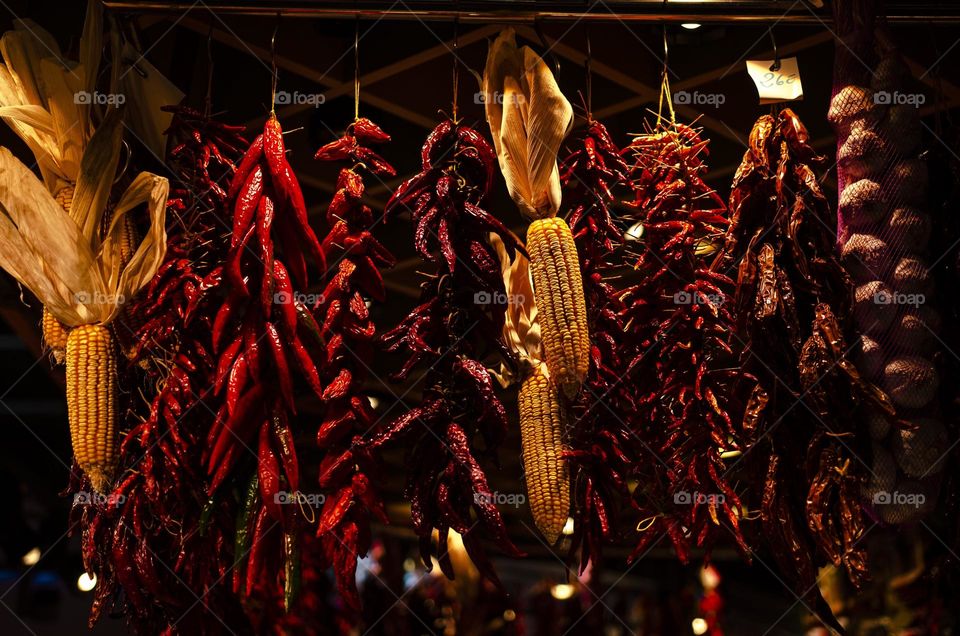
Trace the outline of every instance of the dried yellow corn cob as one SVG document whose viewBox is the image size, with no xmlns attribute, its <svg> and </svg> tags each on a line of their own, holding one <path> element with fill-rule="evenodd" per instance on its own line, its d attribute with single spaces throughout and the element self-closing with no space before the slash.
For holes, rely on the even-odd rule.
<svg viewBox="0 0 960 636">
<path fill-rule="evenodd" d="M 529 371 L 521 385 L 518 400 L 520 420 L 522 455 L 529 504 L 534 521 L 551 546 L 556 543 L 568 518 L 570 503 L 570 479 L 566 462 L 562 456 L 566 414 L 555 385 L 551 382 L 545 365 L 541 363 Z"/>
<path fill-rule="evenodd" d="M 545 361 L 553 378 L 569 398 L 575 396 L 586 376 L 589 366 L 590 345 L 585 301 L 577 251 L 570 228 L 562 218 L 552 217 L 534 220 L 528 227 L 526 247 L 530 256 L 530 265 L 542 337 Z"/>
<path fill-rule="evenodd" d="M 118 320 L 113 323 L 113 330 L 122 351 L 128 359 L 133 359 L 136 354 L 136 341 L 134 337 L 142 322 L 139 317 L 134 311 L 131 303 L 126 302 L 123 307 Z M 132 215 L 128 212 L 122 218 L 122 228 L 120 244 L 121 267 L 125 267 L 130 262 L 137 247 L 140 243 L 139 233 Z"/>
<path fill-rule="evenodd" d="M 65 326 L 44 308 L 42 312 L 42 321 L 41 321 L 43 341 L 50 350 L 56 364 L 63 364 L 67 339 L 67 330 Z M 58 204 L 69 214 L 71 210 L 75 187 L 71 185 L 63 186 L 56 194 L 55 198 Z"/>
<path fill-rule="evenodd" d="M 68 416 L 74 453 L 79 466 L 89 478 L 94 489 L 99 493 L 109 492 L 117 459 L 116 444 L 116 428 L 117 406 L 116 401 L 117 369 L 113 339 L 108 329 L 102 325 L 89 324 L 76 327 L 69 332 L 66 350 L 66 383 Z"/>
</svg>

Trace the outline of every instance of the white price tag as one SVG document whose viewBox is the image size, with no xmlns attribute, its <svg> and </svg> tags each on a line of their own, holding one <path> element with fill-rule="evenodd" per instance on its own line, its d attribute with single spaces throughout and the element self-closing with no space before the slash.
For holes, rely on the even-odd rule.
<svg viewBox="0 0 960 636">
<path fill-rule="evenodd" d="M 761 105 L 787 101 L 803 100 L 803 91 L 796 57 L 789 57 L 780 59 L 780 68 L 776 70 L 771 70 L 775 60 L 748 60 L 746 64 L 748 73 L 756 85 L 759 95 Z"/>
</svg>

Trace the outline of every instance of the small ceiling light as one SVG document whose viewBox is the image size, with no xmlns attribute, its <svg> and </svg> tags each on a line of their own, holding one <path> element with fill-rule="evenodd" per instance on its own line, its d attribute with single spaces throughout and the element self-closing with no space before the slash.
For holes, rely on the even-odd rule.
<svg viewBox="0 0 960 636">
<path fill-rule="evenodd" d="M 693 619 L 691 626 L 693 633 L 698 636 L 707 633 L 708 628 L 707 622 L 702 618 L 697 617 Z"/>
<path fill-rule="evenodd" d="M 562 535 L 572 535 L 574 531 L 574 519 L 569 516 L 562 530 Z"/>
<path fill-rule="evenodd" d="M 34 547 L 22 556 L 21 560 L 23 565 L 28 566 L 32 566 L 38 563 L 40 559 L 41 555 L 41 551 L 39 547 Z"/>
<path fill-rule="evenodd" d="M 692 22 L 688 23 L 681 23 L 681 27 L 685 28 L 683 29 L 693 30 L 697 29 L 701 27 L 701 23 L 695 23 Z"/>
<path fill-rule="evenodd" d="M 507 622 L 513 622 L 516 618 L 516 612 L 512 609 L 506 609 L 503 613 L 503 619 Z"/>
<path fill-rule="evenodd" d="M 97 581 L 96 575 L 90 576 L 85 572 L 80 575 L 77 581 L 77 587 L 82 592 L 90 592 L 95 588 Z"/>
<path fill-rule="evenodd" d="M 563 601 L 570 599 L 573 595 L 575 590 L 574 586 L 570 584 L 556 584 L 551 587 L 551 594 L 555 599 Z"/>
</svg>

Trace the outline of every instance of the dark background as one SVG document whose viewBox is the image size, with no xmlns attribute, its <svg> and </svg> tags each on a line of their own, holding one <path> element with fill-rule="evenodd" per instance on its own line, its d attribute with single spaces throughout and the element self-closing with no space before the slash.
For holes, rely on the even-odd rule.
<svg viewBox="0 0 960 636">
<path fill-rule="evenodd" d="M 81 632 L 90 598 L 75 590 L 81 567 L 76 538 L 65 538 L 69 502 L 58 494 L 65 487 L 70 458 L 62 373 L 52 368 L 39 348 L 39 304 L 4 274 L 0 274 L 0 380 L 0 511 L 0 634 Z M 419 149 L 428 131 L 450 110 L 453 24 L 412 20 L 360 21 L 361 115 L 372 118 L 394 137 L 381 153 L 399 170 L 397 180 L 368 183 L 370 205 L 379 211 L 395 186 L 418 169 Z M 213 108 L 225 122 L 247 124 L 250 139 L 262 125 L 270 102 L 270 39 L 278 20 L 272 17 L 246 17 L 211 13 L 201 1 L 192 12 L 123 15 L 124 24 L 138 33 L 145 56 L 187 95 L 187 102 L 200 107 L 208 86 L 208 32 L 214 68 L 211 92 Z M 275 44 L 280 90 L 328 95 L 321 107 L 277 108 L 292 161 L 318 229 L 333 189 L 335 169 L 311 160 L 316 148 L 334 138 L 353 117 L 354 21 L 282 18 Z M 769 24 L 705 24 L 695 31 L 668 24 L 670 70 L 674 89 L 720 94 L 726 103 L 677 112 L 683 122 L 702 112 L 699 122 L 711 140 L 710 182 L 724 198 L 753 121 L 764 112 L 744 68 L 744 58 L 772 58 Z M 583 58 L 588 34 L 593 48 L 593 110 L 621 145 L 642 129 L 656 103 L 663 53 L 661 26 L 612 20 L 598 24 L 545 21 L 540 27 L 548 43 L 556 42 L 548 62 L 560 61 L 559 84 L 582 116 L 580 92 L 586 89 Z M 928 147 L 940 143 L 934 132 L 960 101 L 959 27 L 935 22 L 894 26 L 894 32 L 924 94 Z M 715 555 L 725 579 L 727 625 L 731 634 L 759 634 L 779 616 L 787 614 L 768 634 L 798 634 L 802 607 L 773 574 L 763 567 L 745 568 L 728 549 Z M 834 43 L 829 23 L 795 24 L 783 22 L 772 30 L 782 55 L 798 55 L 805 99 L 792 105 L 832 166 L 835 140 L 825 118 L 831 90 Z M 621 579 L 626 546 L 608 551 L 610 599 L 628 598 L 641 589 L 672 603 L 688 592 L 697 570 L 678 566 L 669 551 L 657 549 Z M 411 225 L 400 219 L 376 228 L 379 237 L 398 258 L 398 266 L 386 275 L 389 295 L 386 305 L 375 309 L 379 328 L 393 326 L 415 305 L 423 263 L 413 254 Z M 0 29 L 7 30 L 15 16 L 34 20 L 52 33 L 67 53 L 75 52 L 84 14 L 84 2 L 0 2 Z M 545 576 L 560 579 L 562 569 L 528 530 L 532 525 L 524 510 L 504 509 L 516 543 L 533 557 L 525 563 L 502 563 L 508 585 L 518 590 Z M 398 386 L 385 381 L 397 362 L 386 355 L 378 359 L 369 390 L 380 398 L 381 413 L 396 414 L 419 399 L 416 383 Z M 488 44 L 498 33 L 494 18 L 489 24 L 461 24 L 459 53 L 467 67 L 481 74 Z M 522 492 L 517 434 L 504 446 L 502 471 L 490 470 L 495 487 L 502 492 Z M 474 76 L 461 71 L 460 116 L 487 134 Z M 387 455 L 397 477 L 385 485 L 399 536 L 405 538 L 402 456 Z M 487 208 L 519 230 L 522 226 L 500 180 Z M 29 153 L 5 126 L 0 126 L 0 141 L 31 164 Z M 517 39 L 541 52 L 545 48 L 531 24 L 520 24 Z M 27 572 L 20 564 L 21 556 L 36 545 L 45 553 L 40 564 Z M 94 633 L 122 633 L 122 621 L 103 620 Z M 822 174 L 826 190 L 835 196 L 834 171 Z M 146 153 L 138 154 L 144 168 L 158 169 Z M 312 414 L 309 403 L 300 411 L 307 427 Z M 957 13 L 956 4 L 943 2 L 940 10 Z"/>
</svg>

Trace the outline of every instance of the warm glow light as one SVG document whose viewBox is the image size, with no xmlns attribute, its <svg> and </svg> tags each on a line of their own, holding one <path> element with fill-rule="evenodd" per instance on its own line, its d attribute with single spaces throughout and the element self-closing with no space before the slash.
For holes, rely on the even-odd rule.
<svg viewBox="0 0 960 636">
<path fill-rule="evenodd" d="M 563 601 L 571 598 L 576 590 L 572 584 L 554 584 L 551 589 L 551 594 L 555 599 Z"/>
<path fill-rule="evenodd" d="M 451 528 L 448 534 L 448 550 L 455 553 L 466 554 L 466 550 L 463 541 L 462 536 L 455 530 Z"/>
<path fill-rule="evenodd" d="M 515 620 L 516 616 L 515 610 L 508 609 L 503 612 L 503 617 L 506 622 L 511 622 Z"/>
<path fill-rule="evenodd" d="M 97 582 L 96 575 L 90 576 L 85 572 L 80 575 L 77 581 L 77 586 L 80 591 L 84 592 L 88 592 L 93 590 Z"/>
<path fill-rule="evenodd" d="M 41 555 L 41 551 L 38 547 L 34 547 L 26 553 L 23 556 L 21 560 L 24 566 L 32 566 L 36 564 L 40 559 Z"/>
<path fill-rule="evenodd" d="M 708 629 L 707 622 L 702 618 L 695 618 L 692 622 L 691 627 L 694 634 L 699 636 L 706 633 Z"/>
<path fill-rule="evenodd" d="M 572 535 L 574 531 L 574 520 L 572 517 L 568 517 L 562 530 L 562 535 Z"/>
<path fill-rule="evenodd" d="M 380 401 L 377 397 L 372 396 L 368 396 L 368 400 L 372 409 L 376 409 L 379 405 Z"/>
<path fill-rule="evenodd" d="M 697 29 L 701 27 L 701 23 L 681 23 L 681 27 L 682 27 L 689 30 L 693 30 Z"/>
<path fill-rule="evenodd" d="M 416 568 L 416 562 L 411 558 L 406 558 L 403 563 L 403 567 L 406 572 L 413 572 Z"/>
<path fill-rule="evenodd" d="M 637 241 L 641 239 L 643 235 L 643 226 L 642 222 L 638 222 L 626 230 L 624 236 L 625 240 L 630 241 Z"/>
</svg>

